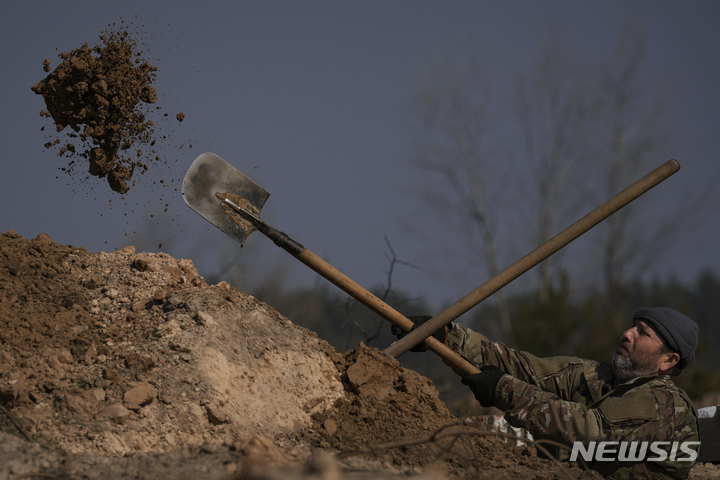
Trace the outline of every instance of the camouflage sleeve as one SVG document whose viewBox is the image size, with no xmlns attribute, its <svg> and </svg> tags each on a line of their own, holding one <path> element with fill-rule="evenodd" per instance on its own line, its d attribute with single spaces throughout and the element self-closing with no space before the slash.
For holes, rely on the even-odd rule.
<svg viewBox="0 0 720 480">
<path fill-rule="evenodd" d="M 559 357 L 539 358 L 527 353 L 510 348 L 501 343 L 491 341 L 483 335 L 472 330 L 460 324 L 454 323 L 448 334 L 446 342 L 448 346 L 467 360 L 479 368 L 485 365 L 493 365 L 498 367 L 515 378 L 540 387 L 544 390 L 555 393 L 561 398 L 569 399 L 578 382 L 585 361 L 575 357 Z"/>
<path fill-rule="evenodd" d="M 506 412 L 506 419 L 514 426 L 524 428 L 533 434 L 553 439 L 564 443 L 600 437 L 600 420 L 595 412 L 588 412 L 587 408 L 581 404 L 563 400 L 569 398 L 572 380 L 556 374 L 573 365 L 571 359 L 563 358 L 540 359 L 525 353 L 510 348 L 501 343 L 494 342 L 462 325 L 455 323 L 449 333 L 447 342 L 450 347 L 479 368 L 485 365 L 495 365 L 510 375 L 504 376 L 499 383 L 495 392 L 496 406 Z"/>
<path fill-rule="evenodd" d="M 533 435 L 557 441 L 566 444 L 570 444 L 575 441 L 590 441 L 604 439 L 604 430 L 599 412 L 588 408 L 582 404 L 565 400 L 550 392 L 544 391 L 539 387 L 513 377 L 506 375 L 499 382 L 494 395 L 496 407 L 506 412 L 505 419 L 513 426 L 526 429 Z"/>
<path fill-rule="evenodd" d="M 494 365 L 517 378 L 521 378 L 530 381 L 531 372 L 527 372 L 527 366 L 517 351 L 497 342 L 493 342 L 483 335 L 457 323 L 453 323 L 448 333 L 446 342 L 449 347 L 471 363 L 480 368 L 485 365 Z"/>
</svg>

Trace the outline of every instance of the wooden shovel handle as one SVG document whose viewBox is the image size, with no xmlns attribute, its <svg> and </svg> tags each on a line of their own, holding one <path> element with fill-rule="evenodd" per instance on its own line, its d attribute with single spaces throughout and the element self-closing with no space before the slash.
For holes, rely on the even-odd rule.
<svg viewBox="0 0 720 480">
<path fill-rule="evenodd" d="M 513 280 L 553 254 L 624 206 L 628 204 L 678 171 L 681 167 L 676 160 L 671 159 L 582 218 L 492 278 L 397 342 L 383 351 L 394 357 L 400 356 L 419 342 L 422 338 L 426 337 L 454 320 Z"/>
<path fill-rule="evenodd" d="M 414 323 L 325 261 L 287 235 L 264 222 L 258 216 L 236 204 L 225 195 L 218 194 L 217 197 L 251 223 L 262 233 L 272 240 L 276 245 L 282 248 L 306 265 L 331 282 L 389 322 L 400 327 L 403 331 L 408 332 L 412 329 Z M 459 370 L 474 373 L 479 372 L 470 363 L 435 339 L 431 337 L 426 340 L 429 349 L 437 354 L 448 364 Z"/>
<path fill-rule="evenodd" d="M 388 305 L 382 300 L 365 289 L 328 263 L 305 247 L 301 252 L 294 256 L 299 260 L 374 312 L 392 324 L 400 327 L 403 331 L 408 332 L 412 329 L 414 323 Z M 478 369 L 462 357 L 430 335 L 425 341 L 429 349 L 442 358 L 445 363 L 458 370 L 468 373 L 479 373 Z M 421 339 L 418 339 L 415 344 L 419 343 Z"/>
</svg>

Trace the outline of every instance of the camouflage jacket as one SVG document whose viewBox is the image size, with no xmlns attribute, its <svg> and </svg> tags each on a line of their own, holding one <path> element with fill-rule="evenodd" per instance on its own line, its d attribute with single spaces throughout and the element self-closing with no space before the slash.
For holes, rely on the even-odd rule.
<svg viewBox="0 0 720 480">
<path fill-rule="evenodd" d="M 536 439 L 549 439 L 572 447 L 573 442 L 579 441 L 586 445 L 592 442 L 666 441 L 662 448 L 669 452 L 665 461 L 647 461 L 643 463 L 653 479 L 686 478 L 695 461 L 678 461 L 677 459 L 693 457 L 676 450 L 674 455 L 671 451 L 673 442 L 699 442 L 697 411 L 685 393 L 672 382 L 669 376 L 656 376 L 639 377 L 613 388 L 614 375 L 610 364 L 573 357 L 538 358 L 526 352 L 513 350 L 501 343 L 492 342 L 482 335 L 459 324 L 451 324 L 446 341 L 448 346 L 479 368 L 485 365 L 495 365 L 508 374 L 501 378 L 494 393 L 495 406 L 505 412 L 505 419 L 513 426 L 527 429 Z M 594 462 L 589 465 L 604 475 L 619 479 L 628 478 L 635 462 Z M 693 444 L 692 450 L 697 450 L 697 444 Z"/>
</svg>

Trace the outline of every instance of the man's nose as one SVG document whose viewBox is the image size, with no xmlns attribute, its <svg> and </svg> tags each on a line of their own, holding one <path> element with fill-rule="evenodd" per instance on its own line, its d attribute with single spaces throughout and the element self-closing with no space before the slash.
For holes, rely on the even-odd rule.
<svg viewBox="0 0 720 480">
<path fill-rule="evenodd" d="M 633 327 L 624 332 L 622 335 L 622 340 L 632 343 L 636 329 L 637 328 Z"/>
</svg>

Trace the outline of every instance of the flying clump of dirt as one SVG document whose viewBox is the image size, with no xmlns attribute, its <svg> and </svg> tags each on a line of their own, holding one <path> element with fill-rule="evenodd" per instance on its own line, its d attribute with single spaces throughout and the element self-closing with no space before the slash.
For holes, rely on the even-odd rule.
<svg viewBox="0 0 720 480">
<path fill-rule="evenodd" d="M 100 36 L 101 43 L 91 48 L 86 43 L 77 49 L 59 54 L 62 63 L 31 89 L 36 93 L 43 96 L 47 109 L 40 112 L 42 116 L 52 117 L 58 133 L 69 127 L 65 141 L 59 138 L 45 144 L 46 149 L 61 144 L 58 154 L 71 158 L 69 166 L 61 169 L 72 174 L 77 166 L 76 159 L 83 158 L 89 160 L 89 173 L 100 178 L 106 177 L 112 190 L 122 194 L 128 191 L 130 181 L 136 168 L 145 170 L 149 168 L 143 161 L 143 151 L 136 147 L 143 145 L 150 149 L 154 144 L 154 122 L 146 118 L 148 105 L 156 103 L 158 96 L 153 84 L 158 69 L 141 58 L 137 43 L 125 28 L 110 29 Z M 47 58 L 43 63 L 43 71 L 50 72 L 50 62 Z M 155 153 L 145 150 L 146 156 Z"/>
</svg>

